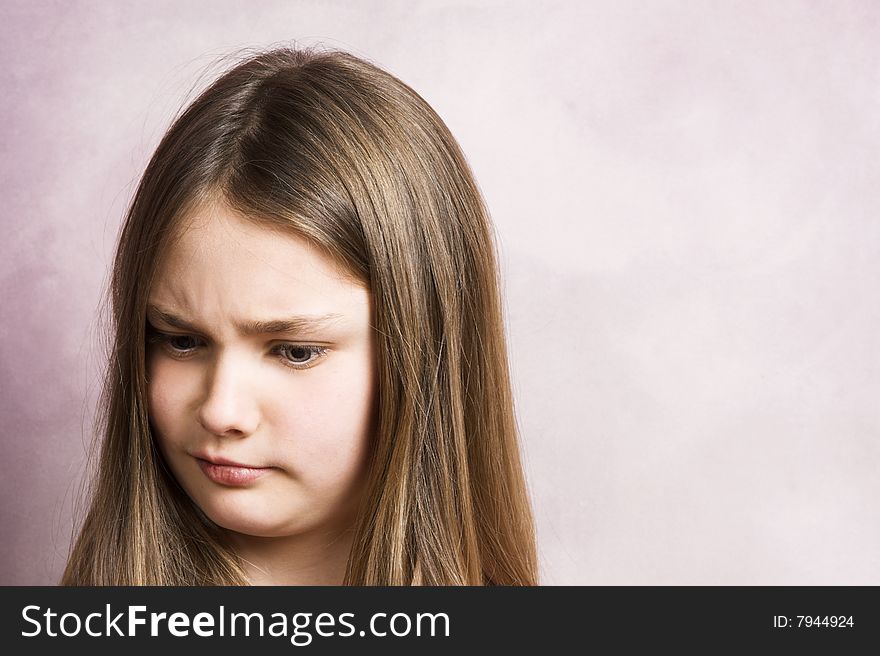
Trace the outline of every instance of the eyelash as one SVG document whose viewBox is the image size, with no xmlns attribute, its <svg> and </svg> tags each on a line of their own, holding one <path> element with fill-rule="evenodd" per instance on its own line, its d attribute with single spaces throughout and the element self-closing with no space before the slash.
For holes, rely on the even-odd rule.
<svg viewBox="0 0 880 656">
<path fill-rule="evenodd" d="M 321 358 L 325 356 L 328 349 L 322 346 L 284 343 L 276 346 L 272 350 L 280 350 L 279 359 L 283 365 L 296 370 L 302 370 L 310 368 Z M 170 344 L 175 339 L 188 339 L 197 340 L 200 339 L 190 335 L 183 335 L 162 333 L 154 330 L 150 330 L 147 340 L 150 344 L 159 343 L 168 354 L 178 360 L 185 359 L 194 352 L 195 347 L 188 349 L 176 349 Z M 305 349 L 316 357 L 305 363 L 298 363 L 292 362 L 282 354 L 290 349 Z"/>
</svg>

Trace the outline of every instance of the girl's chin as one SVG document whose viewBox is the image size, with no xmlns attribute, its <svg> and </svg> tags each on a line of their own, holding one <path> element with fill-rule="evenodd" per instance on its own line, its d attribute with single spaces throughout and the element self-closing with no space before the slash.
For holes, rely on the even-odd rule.
<svg viewBox="0 0 880 656">
<path fill-rule="evenodd" d="M 290 521 L 278 521 L 282 518 L 262 517 L 253 509 L 242 508 L 231 513 L 228 507 L 221 510 L 204 506 L 200 506 L 204 514 L 215 524 L 226 531 L 233 538 L 239 535 L 243 537 L 276 538 L 292 536 L 298 532 L 295 528 L 291 528 Z"/>
<path fill-rule="evenodd" d="M 287 537 L 291 535 L 290 530 L 283 530 L 272 526 L 256 525 L 251 522 L 224 521 L 226 518 L 219 518 L 212 521 L 226 531 L 228 535 L 234 539 L 238 537 L 245 538 L 276 538 Z"/>
</svg>

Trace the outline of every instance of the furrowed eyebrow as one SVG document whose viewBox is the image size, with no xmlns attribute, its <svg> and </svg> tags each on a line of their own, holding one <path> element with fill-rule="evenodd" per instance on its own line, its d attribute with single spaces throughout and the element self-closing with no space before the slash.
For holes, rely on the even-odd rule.
<svg viewBox="0 0 880 656">
<path fill-rule="evenodd" d="M 279 319 L 260 321 L 251 321 L 235 325 L 241 335 L 247 336 L 289 332 L 302 332 L 329 328 L 343 319 L 343 315 L 336 313 L 330 313 L 321 315 L 300 315 Z M 158 321 L 182 330 L 197 332 L 202 332 L 197 326 L 165 310 L 153 305 L 147 305 L 147 316 L 151 323 Z"/>
</svg>

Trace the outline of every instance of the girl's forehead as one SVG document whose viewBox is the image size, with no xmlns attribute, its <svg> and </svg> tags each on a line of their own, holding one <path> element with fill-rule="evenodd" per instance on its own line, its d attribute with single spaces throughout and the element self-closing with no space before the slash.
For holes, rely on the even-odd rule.
<svg viewBox="0 0 880 656">
<path fill-rule="evenodd" d="M 182 220 L 180 229 L 175 239 L 171 241 L 162 259 L 173 269 L 197 271 L 211 269 L 219 273 L 230 270 L 240 275 L 244 273 L 255 274 L 260 272 L 277 277 L 345 279 L 347 273 L 325 252 L 295 232 L 247 218 L 223 206 L 214 206 L 205 210 L 191 213 Z"/>
<path fill-rule="evenodd" d="M 161 262 L 150 295 L 150 302 L 166 307 L 180 308 L 194 314 L 211 314 L 216 317 L 230 315 L 267 315 L 281 311 L 319 313 L 335 312 L 345 315 L 362 315 L 370 294 L 365 286 L 356 282 L 328 255 L 304 238 L 294 233 L 263 225 L 221 207 L 191 216 L 187 226 L 170 245 Z"/>
</svg>

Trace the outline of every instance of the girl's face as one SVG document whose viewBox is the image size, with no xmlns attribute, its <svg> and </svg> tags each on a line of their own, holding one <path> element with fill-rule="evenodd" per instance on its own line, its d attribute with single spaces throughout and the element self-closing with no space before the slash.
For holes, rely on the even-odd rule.
<svg viewBox="0 0 880 656">
<path fill-rule="evenodd" d="M 147 377 L 149 417 L 160 449 L 176 479 L 202 511 L 219 526 L 241 534 L 265 537 L 290 536 L 316 530 L 343 529 L 351 524 L 360 495 L 375 413 L 375 345 L 371 322 L 370 291 L 346 279 L 334 262 L 303 239 L 249 223 L 223 206 L 197 212 L 179 241 L 166 254 L 150 294 L 148 314 Z"/>
</svg>

